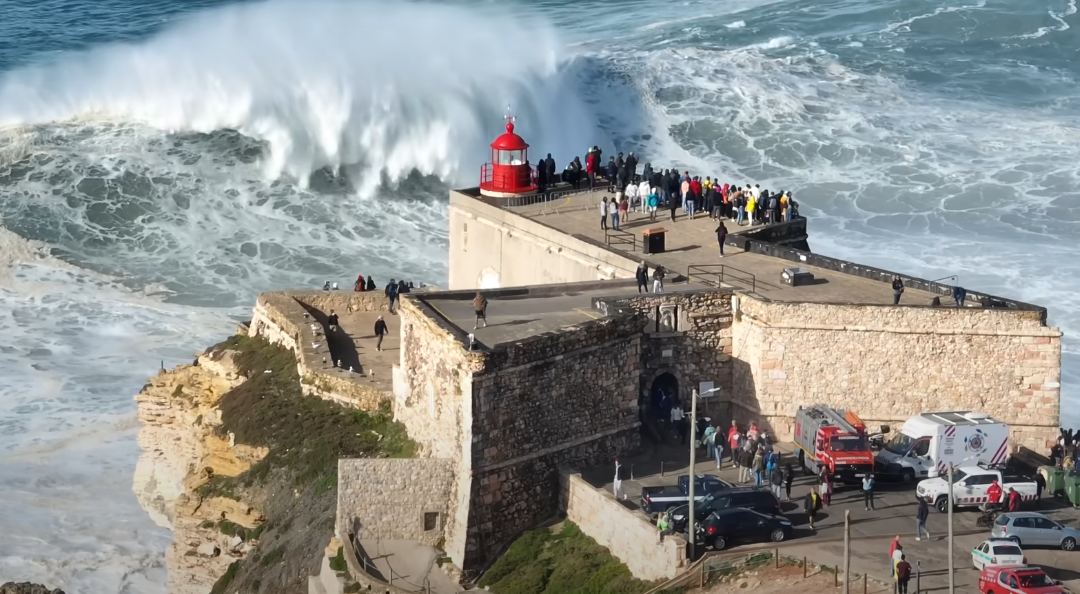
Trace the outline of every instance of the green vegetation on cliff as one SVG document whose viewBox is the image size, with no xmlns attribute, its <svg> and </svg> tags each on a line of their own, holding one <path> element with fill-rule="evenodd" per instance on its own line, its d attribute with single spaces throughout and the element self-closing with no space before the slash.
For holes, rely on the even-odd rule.
<svg viewBox="0 0 1080 594">
<path fill-rule="evenodd" d="M 416 448 L 402 425 L 394 423 L 388 402 L 374 414 L 350 409 L 303 393 L 293 352 L 260 339 L 236 335 L 211 349 L 211 354 L 235 350 L 234 362 L 247 380 L 224 395 L 218 405 L 223 423 L 217 430 L 222 436 L 233 433 L 236 443 L 269 448 L 268 456 L 237 477 L 216 476 L 197 491 L 204 496 L 224 496 L 245 502 L 263 511 L 266 522 L 245 536 L 259 539 L 260 545 L 252 554 L 251 563 L 236 564 L 218 583 L 232 591 L 250 591 L 259 583 L 260 592 L 291 592 L 306 584 L 306 576 L 317 572 L 326 545 L 333 533 L 336 506 L 337 462 L 338 458 L 412 457 Z M 228 522 L 219 522 L 217 528 L 227 534 L 244 534 L 244 528 Z"/>
<path fill-rule="evenodd" d="M 545 527 L 525 533 L 512 544 L 504 556 L 491 566 L 479 583 L 497 594 L 642 594 L 657 585 L 634 578 L 627 567 L 594 540 L 580 531 L 576 525 L 567 520 L 557 532 Z"/>
</svg>

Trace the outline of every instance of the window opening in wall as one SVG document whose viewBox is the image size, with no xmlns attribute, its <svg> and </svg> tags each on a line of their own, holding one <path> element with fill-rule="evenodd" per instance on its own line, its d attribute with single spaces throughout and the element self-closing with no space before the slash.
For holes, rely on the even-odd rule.
<svg viewBox="0 0 1080 594">
<path fill-rule="evenodd" d="M 437 530 L 439 526 L 439 522 L 440 512 L 425 512 L 423 518 L 424 526 L 424 530 L 427 531 Z"/>
</svg>

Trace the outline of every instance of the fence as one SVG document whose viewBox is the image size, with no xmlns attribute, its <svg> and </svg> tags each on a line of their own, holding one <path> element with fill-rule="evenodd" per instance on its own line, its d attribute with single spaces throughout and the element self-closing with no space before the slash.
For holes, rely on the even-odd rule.
<svg viewBox="0 0 1080 594">
<path fill-rule="evenodd" d="M 747 286 L 751 292 L 756 292 L 756 278 L 753 274 L 721 264 L 709 264 L 705 265 L 689 265 L 687 275 L 690 280 L 713 286 L 719 286 L 725 282 L 729 283 L 736 282 Z"/>
<path fill-rule="evenodd" d="M 605 232 L 605 242 L 607 245 L 618 244 L 627 244 L 631 245 L 631 251 L 636 251 L 636 236 L 632 233 L 624 231 L 611 229 L 607 229 Z"/>
<path fill-rule="evenodd" d="M 569 188 L 558 190 L 550 190 L 524 196 L 518 196 L 503 198 L 497 198 L 497 205 L 504 210 L 532 206 L 538 206 L 541 214 L 546 214 L 549 210 L 557 212 L 561 208 L 565 208 L 570 205 L 558 202 L 559 201 L 577 195 L 592 192 L 587 186 L 579 188 Z M 575 208 L 586 208 L 591 205 L 582 203 Z"/>
</svg>

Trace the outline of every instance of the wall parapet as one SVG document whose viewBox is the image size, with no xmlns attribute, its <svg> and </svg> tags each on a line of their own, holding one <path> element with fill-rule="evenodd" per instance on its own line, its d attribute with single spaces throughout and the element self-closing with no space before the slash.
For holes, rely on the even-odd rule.
<svg viewBox="0 0 1080 594">
<path fill-rule="evenodd" d="M 248 336 L 261 336 L 294 352 L 304 394 L 317 396 L 344 406 L 365 410 L 376 410 L 391 397 L 381 389 L 362 380 L 363 375 L 335 367 L 330 362 L 333 358 L 327 343 L 326 311 L 335 310 L 348 312 L 386 311 L 388 307 L 386 296 L 380 292 L 353 292 L 333 291 L 317 292 L 289 291 L 264 293 L 258 296 L 248 331 Z"/>
<path fill-rule="evenodd" d="M 667 535 L 661 543 L 658 528 L 641 515 L 624 506 L 606 491 L 594 488 L 573 470 L 565 467 L 560 470 L 561 495 L 560 503 L 567 519 L 578 525 L 582 532 L 595 540 L 626 565 L 634 577 L 647 581 L 673 578 L 687 565 L 686 550 L 687 542 L 679 535 Z"/>
</svg>

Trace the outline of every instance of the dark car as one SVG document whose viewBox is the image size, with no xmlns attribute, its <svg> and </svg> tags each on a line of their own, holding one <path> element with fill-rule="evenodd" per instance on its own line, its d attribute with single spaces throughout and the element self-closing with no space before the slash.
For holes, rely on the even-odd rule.
<svg viewBox="0 0 1080 594">
<path fill-rule="evenodd" d="M 700 527 L 698 539 L 715 550 L 723 550 L 736 543 L 745 542 L 782 542 L 792 535 L 792 523 L 782 516 L 761 513 L 748 509 L 730 508 L 712 512 Z"/>
<path fill-rule="evenodd" d="M 744 508 L 768 515 L 777 515 L 781 514 L 780 502 L 771 492 L 751 487 L 734 487 L 713 492 L 695 504 L 695 515 L 698 522 L 704 521 L 711 512 L 733 508 Z M 685 504 L 672 509 L 672 528 L 677 532 L 685 531 L 688 518 L 688 505 Z"/>
<path fill-rule="evenodd" d="M 671 508 L 689 504 L 689 475 L 680 475 L 676 485 L 652 487 L 643 487 L 641 491 L 640 507 L 648 514 L 661 513 Z M 711 475 L 697 475 L 695 479 L 695 501 L 701 502 L 711 493 L 733 487 L 730 483 Z"/>
</svg>

